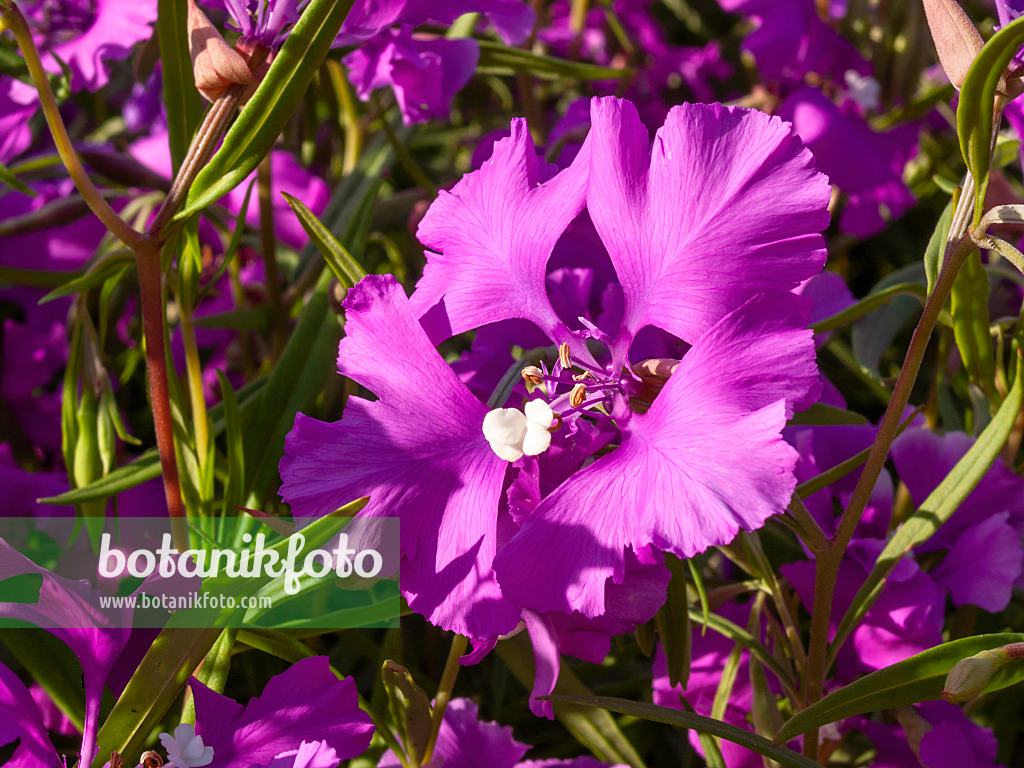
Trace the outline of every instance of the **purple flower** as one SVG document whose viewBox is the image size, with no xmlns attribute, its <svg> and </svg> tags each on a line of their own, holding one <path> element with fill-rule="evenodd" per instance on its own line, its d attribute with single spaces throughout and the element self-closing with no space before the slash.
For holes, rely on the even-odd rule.
<svg viewBox="0 0 1024 768">
<path fill-rule="evenodd" d="M 903 126 L 886 133 L 877 133 L 858 115 L 837 107 L 819 91 L 813 88 L 801 88 L 788 96 L 779 108 L 779 116 L 793 123 L 793 128 L 812 151 L 821 169 L 848 197 L 840 221 L 840 229 L 860 237 L 867 237 L 882 230 L 887 220 L 899 217 L 916 202 L 902 180 L 903 167 L 917 149 L 917 127 Z"/>
<path fill-rule="evenodd" d="M 562 760 L 521 761 L 530 747 L 514 739 L 511 727 L 480 720 L 477 706 L 470 699 L 456 698 L 447 705 L 438 735 L 433 760 L 447 768 L 478 768 L 484 755 L 490 768 L 599 768 L 608 765 L 590 757 Z M 396 768 L 402 764 L 393 752 L 387 752 L 379 763 L 380 768 Z"/>
<path fill-rule="evenodd" d="M 249 50 L 257 41 L 270 48 L 278 47 L 286 35 L 285 28 L 295 23 L 299 16 L 299 0 L 223 0 L 224 5 L 234 20 L 241 35 L 238 44 L 238 48 Z"/>
<path fill-rule="evenodd" d="M 342 421 L 328 424 L 298 414 L 281 463 L 282 495 L 298 518 L 318 517 L 366 494 L 371 498 L 361 514 L 369 517 L 401 516 L 401 588 L 411 607 L 436 625 L 479 639 L 510 632 L 519 623 L 519 610 L 501 596 L 491 568 L 496 546 L 497 509 L 508 464 L 493 453 L 481 430 L 487 408 L 471 394 L 439 355 L 416 319 L 400 286 L 391 276 L 369 276 L 351 290 L 344 303 L 347 334 L 339 346 L 338 370 L 378 396 L 376 403 L 357 397 L 349 398 Z"/>
<path fill-rule="evenodd" d="M 0 747 L 18 741 L 17 746 L 4 764 L 7 768 L 38 768 L 60 765 L 60 759 L 45 729 L 41 715 L 31 695 L 19 678 L 0 662 Z"/>
<path fill-rule="evenodd" d="M 931 573 L 933 580 L 949 589 L 954 604 L 973 604 L 993 612 L 1001 611 L 1008 605 L 1013 587 L 1021 584 L 1024 526 L 1024 480 L 997 460 L 972 492 L 938 531 L 918 549 L 921 553 L 947 549 L 947 554 Z M 920 428 L 913 428 L 901 435 L 892 448 L 894 463 L 914 502 L 920 505 L 974 443 L 973 439 L 962 433 L 950 433 L 940 436 Z M 985 558 L 977 558 L 977 552 L 986 552 Z"/>
<path fill-rule="evenodd" d="M 819 270 L 823 258 L 818 230 L 827 223 L 827 188 L 804 149 L 781 122 L 758 113 L 692 104 L 673 110 L 651 147 L 636 112 L 626 103 L 607 98 L 594 102 L 587 207 L 617 273 L 622 297 L 621 321 L 607 333 L 590 325 L 589 335 L 608 344 L 612 361 L 599 368 L 577 360 L 590 374 L 584 384 L 555 372 L 549 381 L 594 391 L 578 404 L 548 390 L 565 418 L 602 403 L 621 435 L 620 447 L 581 470 L 543 499 L 494 562 L 504 593 L 535 610 L 579 611 L 590 618 L 605 612 L 605 583 L 623 581 L 626 548 L 647 564 L 656 563 L 655 549 L 686 557 L 732 538 L 740 528 L 753 529 L 784 508 L 795 484 L 791 472 L 797 456 L 778 435 L 793 406 L 811 390 L 817 377 L 801 305 L 790 289 Z M 646 413 L 632 413 L 628 398 L 640 392 L 636 377 L 622 374 L 634 338 L 651 324 L 693 345 Z M 464 288 L 456 283 L 443 296 L 447 306 L 456 305 Z M 738 217 L 746 221 L 756 211 L 756 226 L 737 228 L 727 223 Z M 612 499 L 620 505 L 609 514 L 593 515 Z M 700 192 L 712 185 L 721 192 L 713 200 Z M 741 457 L 730 448 L 741 443 L 746 449 Z M 528 309 L 541 305 L 530 292 Z"/>
<path fill-rule="evenodd" d="M 843 38 L 819 17 L 815 0 L 718 0 L 721 7 L 727 11 L 747 16 L 754 21 L 756 28 L 743 40 L 743 48 L 753 56 L 762 77 L 770 81 L 802 82 L 806 73 L 812 72 L 842 84 L 846 72 L 851 70 L 863 75 L 871 75 L 871 67 L 848 41 Z"/>
<path fill-rule="evenodd" d="M 479 45 L 472 39 L 447 40 L 443 38 L 429 39 L 414 37 L 408 24 L 398 28 L 384 31 L 346 56 L 344 61 L 359 98 L 367 102 L 374 89 L 388 86 L 392 87 L 405 124 L 425 122 L 433 118 L 442 118 L 447 115 L 452 97 L 468 82 L 474 72 L 479 55 Z"/>
<path fill-rule="evenodd" d="M 67 63 L 71 71 L 71 87 L 73 91 L 85 89 L 95 91 L 103 87 L 109 79 L 107 68 L 110 63 L 127 58 L 136 43 L 150 38 L 153 32 L 151 26 L 157 15 L 157 0 L 60 0 L 53 2 L 38 1 L 25 3 L 22 7 L 32 26 L 37 45 L 44 54 L 52 52 L 53 56 L 44 55 L 44 64 L 49 72 L 59 75 L 62 71 L 57 58 Z"/>
<path fill-rule="evenodd" d="M 356 0 L 345 21 L 334 45 L 338 47 L 366 41 L 392 26 L 402 24 L 417 26 L 428 23 L 447 25 L 465 13 L 478 12 L 485 14 L 506 43 L 520 43 L 529 33 L 533 25 L 535 16 L 529 5 L 518 0 Z"/>
<path fill-rule="evenodd" d="M 209 748 L 213 750 L 209 768 L 322 768 L 359 755 L 368 747 L 373 729 L 369 716 L 359 709 L 356 689 L 351 677 L 340 681 L 331 670 L 326 657 L 312 657 L 298 662 L 270 680 L 260 696 L 251 699 L 244 707 L 193 679 L 190 683 L 196 707 L 196 733 L 201 741 L 192 745 L 192 752 L 200 753 Z"/>
</svg>

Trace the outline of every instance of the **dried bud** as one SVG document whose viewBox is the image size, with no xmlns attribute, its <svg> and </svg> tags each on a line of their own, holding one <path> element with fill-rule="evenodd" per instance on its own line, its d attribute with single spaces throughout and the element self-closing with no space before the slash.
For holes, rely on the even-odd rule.
<svg viewBox="0 0 1024 768">
<path fill-rule="evenodd" d="M 587 391 L 585 384 L 579 383 L 574 386 L 570 394 L 570 403 L 572 407 L 577 408 L 582 404 L 585 399 Z"/>
<path fill-rule="evenodd" d="M 572 361 L 570 353 L 570 344 L 566 342 L 559 346 L 559 361 L 563 369 L 568 369 L 572 367 Z"/>
<path fill-rule="evenodd" d="M 940 62 L 949 80 L 957 89 L 961 87 L 971 65 L 984 44 L 980 34 L 956 0 L 923 0 L 927 21 Z"/>
<path fill-rule="evenodd" d="M 229 46 L 204 13 L 199 9 L 194 0 L 189 0 L 187 18 L 189 34 L 189 47 L 193 65 L 194 79 L 197 88 L 204 97 L 211 102 L 217 100 L 233 84 L 254 85 L 257 81 L 245 60 L 239 53 Z"/>
<path fill-rule="evenodd" d="M 960 661 L 949 672 L 941 695 L 949 702 L 958 703 L 966 701 L 980 694 L 988 684 L 994 674 L 1009 658 L 1008 652 L 1003 647 L 992 650 L 984 651 Z"/>
<path fill-rule="evenodd" d="M 538 366 L 526 366 L 521 373 L 523 379 L 533 384 L 539 384 L 543 383 L 543 372 Z"/>
</svg>

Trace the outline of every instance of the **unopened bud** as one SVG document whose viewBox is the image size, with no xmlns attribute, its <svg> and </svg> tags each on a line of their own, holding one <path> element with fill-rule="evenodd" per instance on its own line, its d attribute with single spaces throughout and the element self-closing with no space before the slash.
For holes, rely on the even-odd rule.
<svg viewBox="0 0 1024 768">
<path fill-rule="evenodd" d="M 979 32 L 956 0 L 923 0 L 927 21 L 940 62 L 949 80 L 957 89 L 961 87 L 972 63 L 984 44 Z"/>
<path fill-rule="evenodd" d="M 525 366 L 521 373 L 523 379 L 533 384 L 541 384 L 544 380 L 542 370 L 536 366 Z"/>
<path fill-rule="evenodd" d="M 195 84 L 202 95 L 211 102 L 217 100 L 233 84 L 254 85 L 257 81 L 244 58 L 227 43 L 202 10 L 199 9 L 194 0 L 189 0 L 187 15 L 190 54 L 192 59 Z"/>
<path fill-rule="evenodd" d="M 562 343 L 559 348 L 559 360 L 560 364 L 563 369 L 568 369 L 572 367 L 572 362 L 570 352 L 570 346 L 568 342 Z"/>
<path fill-rule="evenodd" d="M 984 690 L 997 670 L 1008 660 L 1009 654 L 1004 648 L 984 651 L 960 661 L 949 672 L 941 695 L 949 702 L 958 703 L 974 698 Z"/>
</svg>

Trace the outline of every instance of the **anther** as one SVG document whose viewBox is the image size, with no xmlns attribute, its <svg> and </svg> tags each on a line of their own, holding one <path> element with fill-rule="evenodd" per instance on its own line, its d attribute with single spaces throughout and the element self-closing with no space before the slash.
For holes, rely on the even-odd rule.
<svg viewBox="0 0 1024 768">
<path fill-rule="evenodd" d="M 585 371 L 581 374 L 575 375 L 572 376 L 573 381 L 580 382 L 597 378 L 589 371 Z"/>
<path fill-rule="evenodd" d="M 162 757 L 156 752 L 152 750 L 148 750 L 140 756 L 140 761 L 143 768 L 161 768 L 164 764 Z"/>
<path fill-rule="evenodd" d="M 521 373 L 523 379 L 533 384 L 541 384 L 544 380 L 543 372 L 538 366 L 525 366 Z"/>
<path fill-rule="evenodd" d="M 558 431 L 563 425 L 563 420 L 561 416 L 558 412 L 553 412 L 554 423 L 548 428 L 548 432 L 554 433 Z"/>
<path fill-rule="evenodd" d="M 562 368 L 567 370 L 572 367 L 572 361 L 570 353 L 570 346 L 568 342 L 563 342 L 559 348 L 559 361 Z"/>
<path fill-rule="evenodd" d="M 111 754 L 109 768 L 124 768 L 125 763 L 119 752 L 115 749 Z"/>
<path fill-rule="evenodd" d="M 578 408 L 585 400 L 587 392 L 586 386 L 581 383 L 577 383 L 573 388 L 570 394 L 570 405 L 574 408 Z"/>
</svg>

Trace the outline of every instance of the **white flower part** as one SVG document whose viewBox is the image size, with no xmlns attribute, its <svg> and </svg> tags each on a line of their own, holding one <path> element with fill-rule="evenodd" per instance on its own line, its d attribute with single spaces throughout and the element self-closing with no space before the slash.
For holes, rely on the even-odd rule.
<svg viewBox="0 0 1024 768">
<path fill-rule="evenodd" d="M 881 86 L 877 80 L 870 76 L 863 76 L 851 69 L 846 71 L 844 75 L 849 97 L 866 110 L 871 110 L 877 108 L 880 102 Z"/>
<path fill-rule="evenodd" d="M 510 462 L 516 461 L 524 455 L 538 455 L 550 447 L 551 435 L 548 429 L 555 420 L 554 412 L 546 402 L 534 399 L 525 405 L 525 413 L 513 408 L 494 409 L 486 415 L 483 424 L 483 434 L 496 454 L 501 458 Z"/>
<path fill-rule="evenodd" d="M 496 454 L 501 458 L 512 463 L 523 455 L 522 445 L 527 429 L 527 418 L 522 412 L 512 408 L 503 408 L 490 411 L 485 417 L 483 424 L 483 434 Z"/>
<path fill-rule="evenodd" d="M 169 762 L 180 768 L 201 768 L 210 764 L 213 760 L 213 746 L 205 746 L 201 737 L 195 733 L 194 725 L 182 723 L 175 728 L 173 737 L 167 733 L 161 733 L 159 737 L 161 744 L 167 752 Z"/>
<path fill-rule="evenodd" d="M 549 430 L 555 420 L 553 411 L 547 403 L 541 400 L 532 400 L 525 405 L 525 413 L 527 421 L 526 434 L 523 441 L 522 450 L 525 455 L 538 455 L 546 450 L 551 445 L 551 434 Z"/>
</svg>

